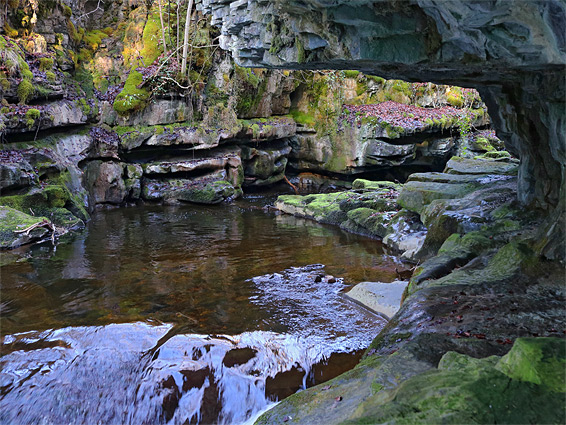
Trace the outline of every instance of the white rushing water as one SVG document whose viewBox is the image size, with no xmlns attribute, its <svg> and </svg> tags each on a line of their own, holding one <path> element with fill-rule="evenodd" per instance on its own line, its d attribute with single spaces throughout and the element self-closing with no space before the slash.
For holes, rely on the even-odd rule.
<svg viewBox="0 0 566 425">
<path fill-rule="evenodd" d="M 344 299 L 339 293 L 345 284 L 339 279 L 324 277 L 323 266 L 315 265 L 254 278 L 259 294 L 251 301 L 271 310 L 274 323 L 287 330 L 283 332 L 255 330 L 235 335 L 202 335 L 192 333 L 177 325 L 140 322 L 102 326 L 72 327 L 42 332 L 30 332 L 5 336 L 2 342 L 3 352 L 12 351 L 2 357 L 0 409 L 0 423 L 36 423 L 49 424 L 72 423 L 138 424 L 168 423 L 172 424 L 201 423 L 240 424 L 273 404 L 278 390 L 289 385 L 305 387 L 313 365 L 323 363 L 335 353 L 350 353 L 367 347 L 383 325 L 383 321 Z M 285 374 L 296 371 L 291 384 Z"/>
</svg>

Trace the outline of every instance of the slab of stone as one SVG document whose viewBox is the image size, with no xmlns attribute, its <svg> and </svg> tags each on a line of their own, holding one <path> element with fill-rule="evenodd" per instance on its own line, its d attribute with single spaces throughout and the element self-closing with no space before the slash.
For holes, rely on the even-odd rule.
<svg viewBox="0 0 566 425">
<path fill-rule="evenodd" d="M 391 283 L 375 282 L 361 282 L 344 295 L 349 298 L 377 313 L 384 316 L 389 319 L 399 310 L 401 303 L 403 293 L 408 283 L 407 281 L 396 281 Z"/>
<path fill-rule="evenodd" d="M 437 199 L 448 199 L 461 198 L 478 188 L 480 184 L 468 183 L 443 183 L 424 181 L 410 181 L 405 184 L 400 192 L 397 202 L 404 208 L 421 214 L 425 207 Z"/>
<path fill-rule="evenodd" d="M 444 171 L 445 173 L 452 174 L 493 174 L 516 175 L 518 171 L 518 164 L 511 162 L 511 163 L 492 160 L 472 159 L 453 157 L 448 162 Z"/>
</svg>

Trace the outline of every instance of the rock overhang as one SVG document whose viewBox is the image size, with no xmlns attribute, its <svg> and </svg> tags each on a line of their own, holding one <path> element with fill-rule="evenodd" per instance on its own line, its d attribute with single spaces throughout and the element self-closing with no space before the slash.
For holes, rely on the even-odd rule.
<svg viewBox="0 0 566 425">
<path fill-rule="evenodd" d="M 477 88 L 488 107 L 494 126 L 510 151 L 521 158 L 518 186 L 518 198 L 523 203 L 547 212 L 550 218 L 548 226 L 541 231 L 541 253 L 551 258 L 564 258 L 564 211 L 566 207 L 566 135 L 565 98 L 566 36 L 563 29 L 566 24 L 566 4 L 559 0 L 538 1 L 520 0 L 511 2 L 413 0 L 401 1 L 385 0 L 203 0 L 199 5 L 205 13 L 211 14 L 213 23 L 221 28 L 221 44 L 242 66 L 296 69 L 354 69 L 388 78 L 399 78 L 411 81 L 426 81 Z"/>
</svg>

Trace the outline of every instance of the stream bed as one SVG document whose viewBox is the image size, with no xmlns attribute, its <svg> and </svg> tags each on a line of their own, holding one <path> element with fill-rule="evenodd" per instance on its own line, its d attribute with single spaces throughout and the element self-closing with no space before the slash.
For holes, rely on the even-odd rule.
<svg viewBox="0 0 566 425">
<path fill-rule="evenodd" d="M 340 293 L 359 281 L 393 281 L 396 277 L 395 267 L 401 267 L 395 258 L 384 253 L 380 242 L 290 216 L 278 215 L 265 208 L 274 199 L 254 194 L 232 204 L 219 206 L 142 206 L 98 211 L 84 231 L 57 245 L 45 244 L 19 250 L 25 261 L 11 262 L 1 267 L 0 423 L 84 423 L 125 424 L 242 423 L 274 402 L 303 388 L 326 381 L 353 367 L 386 321 L 345 299 Z"/>
</svg>

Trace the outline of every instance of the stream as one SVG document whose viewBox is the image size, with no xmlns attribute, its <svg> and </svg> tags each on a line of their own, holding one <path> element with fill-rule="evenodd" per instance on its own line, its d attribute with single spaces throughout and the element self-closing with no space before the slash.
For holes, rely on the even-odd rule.
<svg viewBox="0 0 566 425">
<path fill-rule="evenodd" d="M 0 423 L 21 424 L 35 423 L 48 424 L 75 423 L 128 424 L 243 423 L 277 401 L 297 391 L 325 381 L 356 366 L 364 350 L 384 326 L 385 321 L 344 298 L 340 293 L 361 281 L 394 281 L 399 261 L 384 253 L 381 243 L 314 222 L 271 212 L 265 207 L 275 199 L 261 195 L 248 195 L 232 204 L 219 206 L 141 206 L 97 211 L 85 230 L 56 245 L 45 244 L 19 249 L 25 261 L 9 262 L 1 268 Z"/>
</svg>

